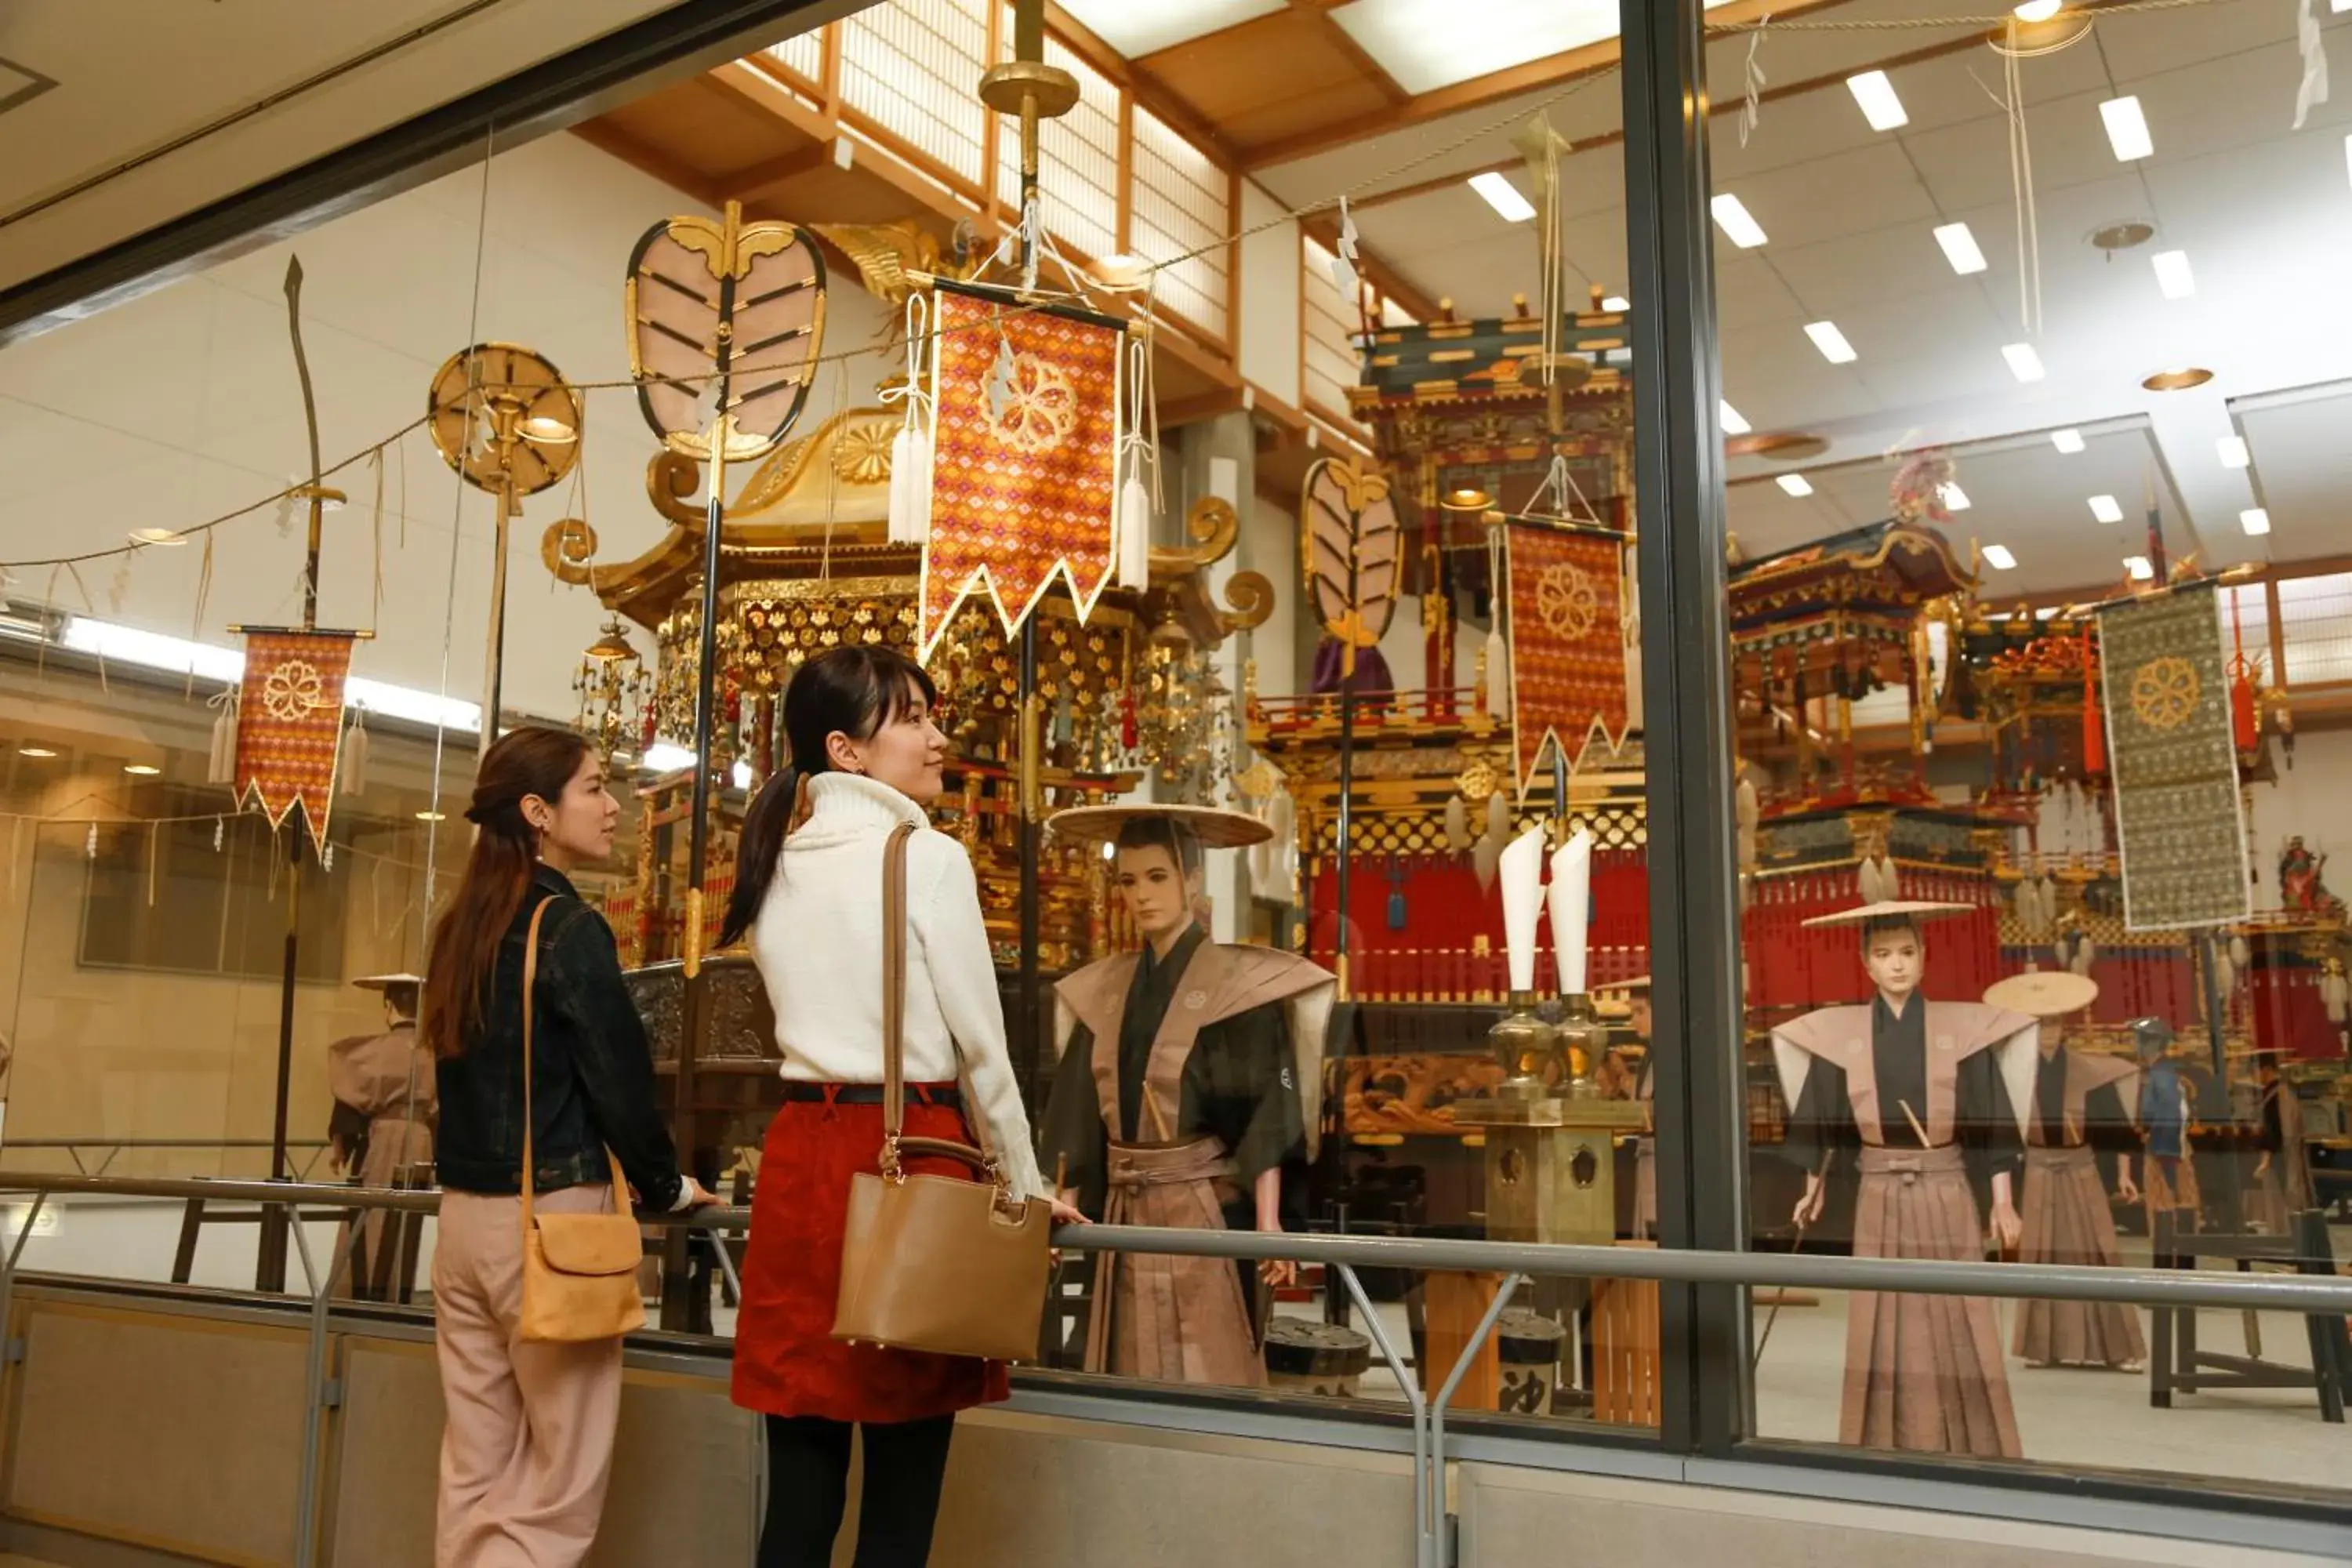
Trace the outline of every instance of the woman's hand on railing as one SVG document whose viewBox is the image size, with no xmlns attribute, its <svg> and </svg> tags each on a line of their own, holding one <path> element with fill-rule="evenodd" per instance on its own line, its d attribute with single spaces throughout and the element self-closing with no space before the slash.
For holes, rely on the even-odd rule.
<svg viewBox="0 0 2352 1568">
<path fill-rule="evenodd" d="M 1270 1288 L 1282 1289 L 1295 1286 L 1297 1279 L 1297 1264 L 1293 1260 L 1269 1258 L 1261 1260 L 1258 1267 L 1261 1279 Z M 1257 1228 L 1261 1234 L 1282 1234 L 1282 1226 L 1278 1218 L 1261 1215 Z"/>
<path fill-rule="evenodd" d="M 1072 1202 L 1064 1197 L 1056 1196 L 1049 1199 L 1054 1223 L 1057 1225 L 1084 1225 L 1091 1223 L 1087 1216 Z"/>
<path fill-rule="evenodd" d="M 704 1187 L 691 1175 L 681 1177 L 688 1194 L 681 1208 L 687 1212 L 721 1205 L 723 1201 L 719 1195 Z"/>
</svg>

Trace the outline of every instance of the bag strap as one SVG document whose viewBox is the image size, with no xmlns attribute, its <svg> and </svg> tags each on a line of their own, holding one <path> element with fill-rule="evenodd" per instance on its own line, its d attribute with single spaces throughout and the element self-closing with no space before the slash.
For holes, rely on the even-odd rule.
<svg viewBox="0 0 2352 1568">
<path fill-rule="evenodd" d="M 556 899 L 551 894 L 533 908 L 527 932 L 522 981 L 522 1054 L 524 1095 L 523 1144 L 520 1191 L 522 1228 L 527 1237 L 532 1226 L 535 1193 L 534 1121 L 532 1107 L 532 1061 L 534 1051 L 534 1010 L 540 933 L 545 911 Z M 612 1203 L 617 1214 L 626 1189 L 625 1174 L 616 1155 L 604 1145 L 612 1173 Z"/>
<path fill-rule="evenodd" d="M 903 1044 L 907 956 L 906 860 L 914 824 L 902 823 L 894 827 L 886 842 L 883 868 L 883 927 L 884 1142 L 880 1164 L 885 1176 L 894 1181 L 901 1178 L 901 1155 L 909 1152 L 952 1158 L 968 1164 L 1002 1189 L 1007 1184 L 983 1114 L 972 1100 L 964 1070 L 960 1045 L 950 1039 L 958 1059 L 958 1078 L 971 1112 L 967 1118 L 979 1147 L 944 1140 L 906 1136 L 903 1131 L 905 1100 Z"/>
</svg>

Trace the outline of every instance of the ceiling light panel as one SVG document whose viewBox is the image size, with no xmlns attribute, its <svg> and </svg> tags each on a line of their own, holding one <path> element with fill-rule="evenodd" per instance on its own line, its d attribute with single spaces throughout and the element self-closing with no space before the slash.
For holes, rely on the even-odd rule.
<svg viewBox="0 0 2352 1568">
<path fill-rule="evenodd" d="M 1851 363 L 1858 358 L 1858 354 L 1833 322 L 1824 321 L 1808 324 L 1805 329 L 1806 334 L 1827 360 L 1833 364 Z"/>
<path fill-rule="evenodd" d="M 2124 564 L 2130 577 L 2136 581 L 2150 581 L 2154 575 L 2152 564 L 2146 556 L 2134 555 L 2124 558 Z"/>
<path fill-rule="evenodd" d="M 2014 14 L 2021 22 L 2037 23 L 2053 19 L 2063 7 L 2063 0 L 2027 0 L 2014 7 Z"/>
<path fill-rule="evenodd" d="M 1617 0 L 1355 0 L 1330 9 L 1328 15 L 1409 93 L 1425 92 L 1616 37 L 1619 26 Z M 1090 8 L 1124 7 L 1130 0 L 1091 0 Z M 1192 0 L 1155 0 L 1155 5 L 1189 10 Z M 1708 0 L 1709 8 L 1727 0 Z"/>
<path fill-rule="evenodd" d="M 1944 484 L 1941 489 L 1941 498 L 1948 511 L 1958 512 L 1969 510 L 1972 505 L 1971 500 L 1957 482 Z"/>
<path fill-rule="evenodd" d="M 1728 435 L 1737 436 L 1748 434 L 1752 427 L 1749 422 L 1726 401 L 1719 401 L 1719 418 L 1722 428 Z"/>
<path fill-rule="evenodd" d="M 2263 536 L 2271 533 L 2271 523 L 2266 509 L 2255 508 L 2242 510 L 2239 516 L 2243 531 L 2250 536 Z"/>
<path fill-rule="evenodd" d="M 2061 454 L 2074 455 L 2082 453 L 2085 448 L 2085 440 L 2078 430 L 2072 428 L 2065 428 L 2053 432 L 2052 440 L 2054 447 Z"/>
<path fill-rule="evenodd" d="M 1791 474 L 1779 476 L 1776 482 L 1784 492 L 1792 498 L 1801 499 L 1813 494 L 1813 488 L 1802 474 Z"/>
<path fill-rule="evenodd" d="M 2250 466 L 2251 457 L 2247 444 L 2242 437 L 2233 435 L 2219 438 L 2217 442 L 2217 451 L 2222 468 L 2234 470 L 2244 469 Z"/>
<path fill-rule="evenodd" d="M 1622 313 L 1630 310 L 1630 300 L 1621 296 L 1610 296 L 1602 300 L 1601 309 L 1605 311 Z"/>
<path fill-rule="evenodd" d="M 2095 520 L 2104 524 L 2115 524 L 2121 522 L 2123 514 L 2116 498 L 2107 493 L 2089 498 L 2088 505 Z"/>
<path fill-rule="evenodd" d="M 2164 297 L 2169 300 L 2188 298 L 2196 291 L 2193 273 L 2185 250 L 2170 250 L 2152 255 L 2151 263 Z"/>
<path fill-rule="evenodd" d="M 1986 563 L 1997 570 L 2013 570 L 2017 563 L 2012 552 L 2004 545 L 1995 543 L 1984 547 L 1982 553 Z"/>
<path fill-rule="evenodd" d="M 2101 116 L 2116 157 L 2122 162 L 2131 162 L 2150 156 L 2154 151 L 2152 137 L 2137 96 L 2128 96 L 2107 100 L 2100 106 Z"/>
<path fill-rule="evenodd" d="M 1737 195 L 1727 192 L 1716 194 L 1710 204 L 1715 221 L 1735 246 L 1744 249 L 1759 247 L 1767 243 L 1766 234 Z"/>
<path fill-rule="evenodd" d="M 1961 276 L 1987 271 L 1988 262 L 1967 224 L 1961 222 L 1938 226 L 1933 231 L 1934 237 L 1954 271 Z"/>
<path fill-rule="evenodd" d="M 1064 8 L 1118 53 L 1129 59 L 1286 9 L 1286 0 L 1068 0 Z"/>
<path fill-rule="evenodd" d="M 2038 353 L 2031 343 L 2019 342 L 2003 346 L 2002 353 L 2012 373 L 2021 383 L 2039 382 L 2044 378 L 2046 372 Z"/>
<path fill-rule="evenodd" d="M 1882 132 L 1897 129 L 1908 123 L 1908 117 L 1888 76 L 1884 70 L 1871 70 L 1848 78 L 1846 84 L 1872 129 Z"/>
<path fill-rule="evenodd" d="M 1487 171 L 1472 177 L 1467 184 L 1506 221 L 1516 223 L 1531 220 L 1536 215 L 1536 208 L 1503 173 Z"/>
</svg>

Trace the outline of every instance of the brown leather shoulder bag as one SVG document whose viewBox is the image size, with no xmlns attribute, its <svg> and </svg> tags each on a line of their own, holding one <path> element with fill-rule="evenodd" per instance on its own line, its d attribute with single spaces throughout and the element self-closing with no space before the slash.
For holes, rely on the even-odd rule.
<svg viewBox="0 0 2352 1568">
<path fill-rule="evenodd" d="M 1051 1211 L 1046 1202 L 1013 1196 L 987 1125 L 966 1084 L 964 1100 L 977 1146 L 904 1135 L 903 1009 L 906 977 L 905 862 L 912 825 L 900 825 L 889 837 L 884 857 L 884 1136 L 877 1172 L 855 1173 L 848 1203 L 834 1338 L 893 1348 L 1007 1362 L 1034 1358 L 1037 1350 L 1048 1278 Z M 979 1180 L 905 1173 L 907 1156 L 947 1157 L 970 1166 Z"/>
</svg>

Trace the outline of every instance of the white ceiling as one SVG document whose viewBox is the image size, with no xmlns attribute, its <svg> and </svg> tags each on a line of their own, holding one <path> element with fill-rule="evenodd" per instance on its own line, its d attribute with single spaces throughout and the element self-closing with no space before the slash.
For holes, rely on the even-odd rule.
<svg viewBox="0 0 2352 1568">
<path fill-rule="evenodd" d="M 2347 179 L 2352 89 L 2290 130 L 2301 68 L 2293 6 L 2253 0 L 2103 18 L 2089 41 L 2021 67 L 2038 226 L 2042 331 L 2021 325 L 2018 232 L 2000 57 L 1979 45 L 1889 70 L 1910 122 L 1895 132 L 1872 132 L 1843 79 L 1876 61 L 1970 35 L 1970 29 L 1771 30 L 1756 55 L 1769 86 L 1826 85 L 1768 101 L 1745 149 L 1735 113 L 1711 121 L 1715 188 L 1738 195 L 1769 237 L 1746 252 L 1717 237 L 1719 333 L 1726 398 L 1759 431 L 1802 430 L 1832 442 L 1823 465 L 1856 464 L 1798 503 L 1769 486 L 1735 486 L 1731 524 L 1753 550 L 1771 550 L 1885 510 L 1885 450 L 1933 442 L 1958 449 L 1971 531 L 2016 552 L 2018 589 L 2079 586 L 2119 576 L 2121 553 L 2088 517 L 2083 477 L 2103 448 L 2070 460 L 2041 438 L 2003 449 L 2004 437 L 2064 426 L 2133 425 L 2146 434 L 2113 444 L 2147 470 L 2118 485 L 2131 512 L 2150 479 L 2168 498 L 2168 530 L 2214 563 L 2335 553 L 2352 546 L 2352 522 L 2321 500 L 2346 477 L 2352 405 L 2340 399 L 2247 420 L 2253 470 L 2224 469 L 2215 453 L 2235 400 L 2352 378 L 2352 179 Z M 1538 284 L 1533 226 L 1507 224 L 1464 185 L 1358 209 L 1364 243 L 1412 282 L 1470 316 L 1505 314 Z M 1298 204 L 1370 180 L 1397 188 L 1512 159 L 1509 134 L 1555 88 L 1268 170 L 1258 177 L 1282 200 Z M 1564 162 L 1572 289 L 1626 289 L 1622 146 L 1612 139 Z M 1620 85 L 1612 75 L 1551 106 L 1552 123 L 1579 141 L 1619 129 Z M 2141 99 L 2156 154 L 2125 165 L 2111 152 L 2098 106 L 2121 93 Z M 1711 91 L 1718 107 L 1743 96 L 1749 41 L 1744 34 L 1710 45 Z M 1973 278 L 1952 273 L 1930 231 L 1965 220 L 1990 264 Z M 2154 242 L 2111 258 L 2086 243 L 2092 229 L 2127 218 L 2154 226 Z M 2165 300 L 2147 258 L 2174 247 L 2189 253 L 2198 292 Z M 2187 363 L 2218 373 L 2200 391 L 2157 395 L 2138 384 L 2151 372 Z M 1833 320 L 1860 356 L 1843 367 L 1826 363 L 1802 329 Z M 2352 16 L 2322 16 L 2339 84 L 2352 76 Z M 2001 346 L 2032 339 L 2049 376 L 2021 386 L 2007 368 Z M 1835 21 L 1917 17 L 1919 5 L 1853 0 Z M 2250 540 L 2237 523 L 2260 485 L 2272 501 L 2273 535 Z M 1457 142 L 1458 151 L 1383 179 L 1413 158 Z M 1780 471 L 1743 458 L 1736 476 Z"/>
<path fill-rule="evenodd" d="M 399 44 L 409 33 L 458 9 L 450 0 L 372 0 L 366 5 L 320 5 L 312 0 L 75 0 L 69 3 L 8 5 L 0 16 L 0 289 L 18 283 L 206 205 L 667 8 L 676 0 L 499 0 L 415 43 Z M 379 59 L 38 212 L 26 209 L 366 52 L 394 43 Z M 24 81 L 16 72 L 33 72 L 55 85 L 8 102 Z"/>
<path fill-rule="evenodd" d="M 631 247 L 649 225 L 697 207 L 672 189 L 569 136 L 549 136 L 493 161 L 478 305 L 474 295 L 482 177 L 475 169 L 419 187 L 0 353 L 0 561 L 110 547 L 136 527 L 182 527 L 268 495 L 308 468 L 307 441 L 281 289 L 289 255 L 304 263 L 304 338 L 317 395 L 325 461 L 332 464 L 418 416 L 437 366 L 472 341 L 506 340 L 536 348 L 578 383 L 628 380 L 620 288 Z M 355 674 L 428 692 L 443 690 L 446 624 L 447 693 L 470 701 L 480 688 L 493 512 L 488 495 L 462 487 L 420 430 L 393 451 L 384 468 L 382 609 L 374 605 L 373 474 L 361 466 L 335 479 L 352 504 L 330 517 L 322 556 L 321 625 L 383 628 L 355 657 Z M 197 620 L 201 545 L 138 552 L 117 597 L 114 562 L 82 567 L 80 577 L 26 570 L 5 593 L 91 613 L 146 630 L 234 647 L 229 623 L 282 624 L 299 610 L 300 529 L 281 532 L 267 511 L 218 529 L 209 599 Z M 542 530 L 582 506 L 566 485 L 529 499 L 511 543 L 507 703 L 528 713 L 567 720 L 575 707 L 570 675 L 603 614 L 587 590 L 557 585 L 538 563 Z M 584 506 L 608 561 L 625 560 L 656 543 L 664 529 L 646 500 L 645 466 L 656 444 L 628 391 L 589 395 Z M 851 282 L 829 298 L 827 347 L 850 350 L 876 341 L 882 310 Z M 808 429 L 846 396 L 867 403 L 884 363 L 879 357 L 822 374 L 803 416 Z"/>
</svg>

